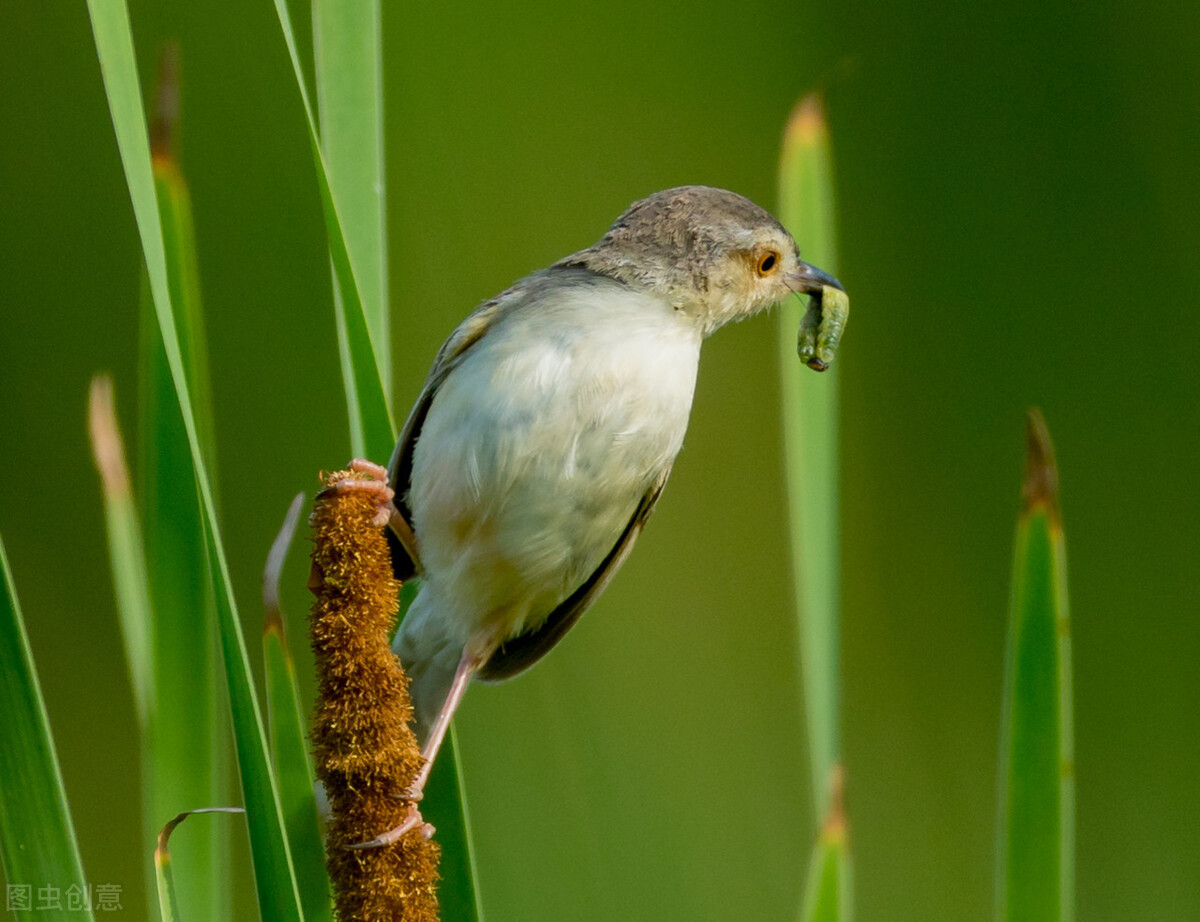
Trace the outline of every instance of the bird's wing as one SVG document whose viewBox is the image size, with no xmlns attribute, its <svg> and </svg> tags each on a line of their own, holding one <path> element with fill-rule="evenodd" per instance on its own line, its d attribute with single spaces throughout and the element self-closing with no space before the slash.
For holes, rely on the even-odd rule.
<svg viewBox="0 0 1200 922">
<path fill-rule="evenodd" d="M 498 681 L 512 677 L 528 668 L 555 646 L 605 588 L 625 560 L 659 499 L 671 469 L 668 464 L 646 493 L 613 548 L 587 580 L 557 607 L 540 626 L 506 641 L 493 653 L 477 674 L 483 681 Z"/>
<path fill-rule="evenodd" d="M 522 301 L 515 287 L 482 305 L 464 320 L 439 350 L 427 380 L 401 432 L 388 467 L 390 485 L 395 491 L 395 506 L 410 527 L 412 515 L 408 500 L 415 443 L 439 387 L 473 345 L 478 342 L 493 325 Z M 394 535 L 390 535 L 393 568 L 396 578 L 405 581 L 421 570 L 420 561 L 414 559 L 414 549 Z"/>
<path fill-rule="evenodd" d="M 540 298 L 569 282 L 579 285 L 611 285 L 616 283 L 585 268 L 575 267 L 554 267 L 528 275 L 494 298 L 482 304 L 459 325 L 439 350 L 424 386 L 401 432 L 388 467 L 390 485 L 395 492 L 395 505 L 411 533 L 412 515 L 408 499 L 411 480 L 414 447 L 432 403 L 441 385 L 475 345 L 500 321 L 522 310 L 536 306 Z M 389 528 L 388 534 L 395 577 L 403 582 L 421 571 L 416 538 L 403 539 Z"/>
</svg>

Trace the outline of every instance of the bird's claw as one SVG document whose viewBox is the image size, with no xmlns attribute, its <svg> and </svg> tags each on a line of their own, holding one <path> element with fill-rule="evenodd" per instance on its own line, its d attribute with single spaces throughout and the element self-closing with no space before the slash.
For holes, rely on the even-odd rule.
<svg viewBox="0 0 1200 922">
<path fill-rule="evenodd" d="M 350 461 L 348 465 L 348 469 L 354 472 L 367 474 L 376 480 L 386 483 L 388 479 L 388 473 L 386 468 L 369 460 L 361 458 L 355 458 Z"/>
<path fill-rule="evenodd" d="M 395 799 L 414 804 L 423 800 L 424 794 L 422 781 L 418 780 L 401 794 L 392 795 Z"/>
<path fill-rule="evenodd" d="M 345 846 L 348 850 L 362 850 L 386 846 L 395 843 L 407 833 L 413 830 L 418 830 L 423 838 L 427 840 L 431 838 L 435 832 L 435 828 L 424 820 L 415 804 L 410 803 L 403 821 L 397 826 L 368 841 Z"/>
<path fill-rule="evenodd" d="M 372 520 L 374 526 L 381 527 L 387 524 L 397 512 L 393 501 L 395 493 L 388 483 L 387 469 L 366 459 L 357 458 L 350 461 L 347 467 L 350 475 L 327 486 L 317 495 L 320 497 L 353 491 L 375 494 L 378 509 Z M 354 475 L 367 475 L 362 477 Z"/>
</svg>

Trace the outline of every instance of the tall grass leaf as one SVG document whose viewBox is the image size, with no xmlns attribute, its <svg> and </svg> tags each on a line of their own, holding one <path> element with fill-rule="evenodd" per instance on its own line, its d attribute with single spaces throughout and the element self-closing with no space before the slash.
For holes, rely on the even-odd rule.
<svg viewBox="0 0 1200 922">
<path fill-rule="evenodd" d="M 339 346 L 342 363 L 350 423 L 352 453 L 382 460 L 390 457 L 394 442 L 394 428 L 378 360 L 378 348 L 374 342 L 360 295 L 360 288 L 351 260 L 340 214 L 332 189 L 329 172 L 321 146 L 315 114 L 307 89 L 286 0 L 274 0 L 300 92 L 309 128 L 309 136 L 338 294 L 334 304 L 338 308 Z"/>
<path fill-rule="evenodd" d="M 150 130 L 152 163 L 158 200 L 168 274 L 168 282 L 185 375 L 188 383 L 198 436 L 206 466 L 210 470 L 216 470 L 215 426 L 204 314 L 199 282 L 200 274 L 190 192 L 181 168 L 178 152 L 183 92 L 181 77 L 181 51 L 175 42 L 166 42 L 161 49 Z M 161 361 L 163 376 L 170 376 L 164 357 Z M 173 397 L 169 404 L 173 407 L 177 402 Z"/>
<path fill-rule="evenodd" d="M 800 917 L 803 922 L 841 922 L 849 917 L 849 897 L 847 851 L 844 839 L 832 841 L 822 835 L 813 850 L 806 887 L 805 899 Z"/>
<path fill-rule="evenodd" d="M 37 919 L 59 922 L 93 918 L 91 910 L 73 910 L 66 901 L 71 893 L 89 893 L 68 808 L 52 735 L 4 545 L 0 539 L 0 698 L 0 818 L 0 858 L 8 885 L 7 900 L 11 909 L 13 898 L 27 895 L 29 910 L 42 906 L 38 888 L 56 887 L 63 900 L 59 909 L 37 909 Z"/>
<path fill-rule="evenodd" d="M 1065 545 L 1058 499 L 1058 474 L 1052 445 L 1042 416 L 1036 409 L 1029 414 L 1027 474 L 1023 489 L 1024 507 L 1017 524 L 1006 668 L 1003 722 L 1000 756 L 1000 789 L 997 861 L 997 919 L 1013 922 L 1071 922 L 1074 917 L 1074 771 L 1071 664 Z"/>
<path fill-rule="evenodd" d="M 382 460 L 390 456 L 395 438 L 377 359 L 351 264 L 318 133 L 317 124 L 307 89 L 286 0 L 276 0 L 276 7 L 308 120 L 310 138 L 337 284 L 341 297 L 346 337 L 339 345 L 343 350 L 343 367 L 353 371 L 344 381 L 351 420 L 352 451 Z M 437 828 L 442 851 L 440 899 L 446 918 L 468 920 L 482 917 L 462 778 L 458 768 L 457 747 L 453 730 L 432 774 L 422 809 L 425 818 Z M 361 443 L 352 437 L 357 430 L 362 437 Z"/>
<path fill-rule="evenodd" d="M 801 922 L 847 922 L 852 918 L 851 905 L 851 864 L 845 818 L 841 799 L 842 793 L 841 770 L 835 770 L 831 788 L 831 809 L 820 832 L 811 856 L 802 909 L 800 915 Z"/>
<path fill-rule="evenodd" d="M 110 559 L 119 620 L 139 726 L 145 734 L 153 721 L 156 698 L 154 662 L 154 621 L 148 589 L 142 532 L 133 496 L 131 482 L 116 416 L 112 380 L 106 376 L 97 376 L 91 383 L 88 412 L 90 436 L 94 458 L 101 477 Z"/>
<path fill-rule="evenodd" d="M 153 724 L 143 736 L 145 842 L 150 845 L 165 819 L 191 807 L 229 802 L 230 732 L 228 715 L 219 684 L 216 614 L 203 537 L 201 503 L 191 459 L 191 451 L 148 284 L 143 286 L 139 343 L 139 497 L 146 539 L 147 573 L 156 622 L 154 656 L 158 688 Z M 161 54 L 151 129 L 153 166 L 172 307 L 201 450 L 208 470 L 215 470 L 216 447 L 197 253 L 189 192 L 176 155 L 181 99 L 179 48 L 167 43 Z M 195 823 L 176 844 L 181 902 L 194 917 L 219 919 L 231 916 L 229 833 L 225 824 Z"/>
<path fill-rule="evenodd" d="M 820 823 L 830 807 L 830 787 L 839 757 L 839 527 L 838 522 L 837 365 L 820 376 L 804 369 L 796 354 L 796 340 L 803 309 L 798 297 L 779 307 L 779 352 L 787 487 L 795 602 L 800 624 L 799 652 L 806 708 L 815 815 Z M 779 178 L 779 216 L 799 245 L 805 260 L 836 275 L 835 227 L 830 142 L 819 96 L 809 95 L 795 109 L 785 132 Z"/>
<path fill-rule="evenodd" d="M 265 922 L 303 919 L 287 842 L 277 788 L 269 760 L 262 717 L 250 675 L 248 660 L 218 527 L 210 481 L 200 443 L 171 302 L 168 272 L 144 113 L 138 80 L 127 7 L 124 0 L 87 0 L 107 96 L 140 236 L 156 313 L 188 441 L 203 513 L 202 523 L 216 605 L 243 796 L 249 808 L 247 819 L 260 912 Z"/>
<path fill-rule="evenodd" d="M 374 346 L 381 378 L 385 383 L 391 381 L 391 370 L 386 239 L 381 12 L 378 0 L 348 3 L 331 0 L 313 0 L 313 37 L 321 147 L 329 173 L 328 177 L 346 240 L 346 245 L 359 287 L 362 307 Z"/>
<path fill-rule="evenodd" d="M 444 919 L 459 922 L 484 922 L 483 899 L 478 886 L 478 874 L 464 781 L 458 754 L 459 748 L 456 729 L 452 723 L 446 742 L 430 776 L 425 799 L 420 806 L 424 819 L 434 825 L 442 851 L 440 871 L 442 879 L 439 889 L 439 899 Z"/>
<path fill-rule="evenodd" d="M 280 602 L 279 577 L 304 503 L 304 495 L 300 494 L 292 501 L 284 524 L 270 551 L 264 574 L 263 597 L 265 615 L 263 642 L 268 720 L 271 754 L 275 770 L 306 922 L 323 922 L 332 918 L 332 899 L 321 836 L 321 825 L 314 793 L 314 773 L 308 750 L 307 722 L 303 713 L 294 663 L 288 647 L 285 621 Z"/>
<path fill-rule="evenodd" d="M 186 917 L 180 908 L 181 904 L 174 879 L 173 866 L 173 859 L 168 847 L 170 837 L 175 828 L 188 817 L 195 814 L 220 813 L 243 813 L 243 808 L 223 807 L 210 807 L 182 812 L 166 823 L 158 834 L 156 847 L 153 854 L 160 911 L 163 922 L 181 922 Z M 187 917 L 197 919 L 202 918 L 194 905 L 184 902 L 188 907 Z"/>
</svg>

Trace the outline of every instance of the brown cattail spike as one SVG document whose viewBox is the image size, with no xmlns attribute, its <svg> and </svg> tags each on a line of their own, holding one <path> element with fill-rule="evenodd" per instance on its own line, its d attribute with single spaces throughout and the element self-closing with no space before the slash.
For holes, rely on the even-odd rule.
<svg viewBox="0 0 1200 922">
<path fill-rule="evenodd" d="M 360 850 L 349 849 L 401 824 L 409 808 L 404 796 L 422 764 L 419 748 L 410 726 L 412 709 L 407 680 L 388 644 L 398 609 L 399 583 L 393 577 L 389 550 L 380 526 L 372 524 L 379 509 L 378 494 L 354 490 L 327 489 L 318 497 L 311 520 L 314 539 L 309 587 L 316 596 L 310 619 L 310 638 L 318 669 L 318 698 L 313 719 L 312 736 L 317 773 L 326 790 L 332 813 L 327 829 L 327 861 L 340 922 L 431 921 L 440 918 L 435 889 L 439 849 L 417 826 L 393 845 Z M 344 470 L 326 478 L 327 486 L 371 475 Z"/>
</svg>

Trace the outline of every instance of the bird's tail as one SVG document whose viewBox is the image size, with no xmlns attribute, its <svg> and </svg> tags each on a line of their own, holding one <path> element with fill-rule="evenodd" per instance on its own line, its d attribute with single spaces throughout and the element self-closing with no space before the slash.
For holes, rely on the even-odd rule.
<svg viewBox="0 0 1200 922">
<path fill-rule="evenodd" d="M 393 652 L 398 656 L 409 679 L 415 719 L 415 730 L 419 743 L 424 747 L 430 731 L 449 694 L 462 652 L 462 645 L 449 638 L 436 615 L 430 593 L 423 587 L 411 605 L 393 642 Z"/>
</svg>

